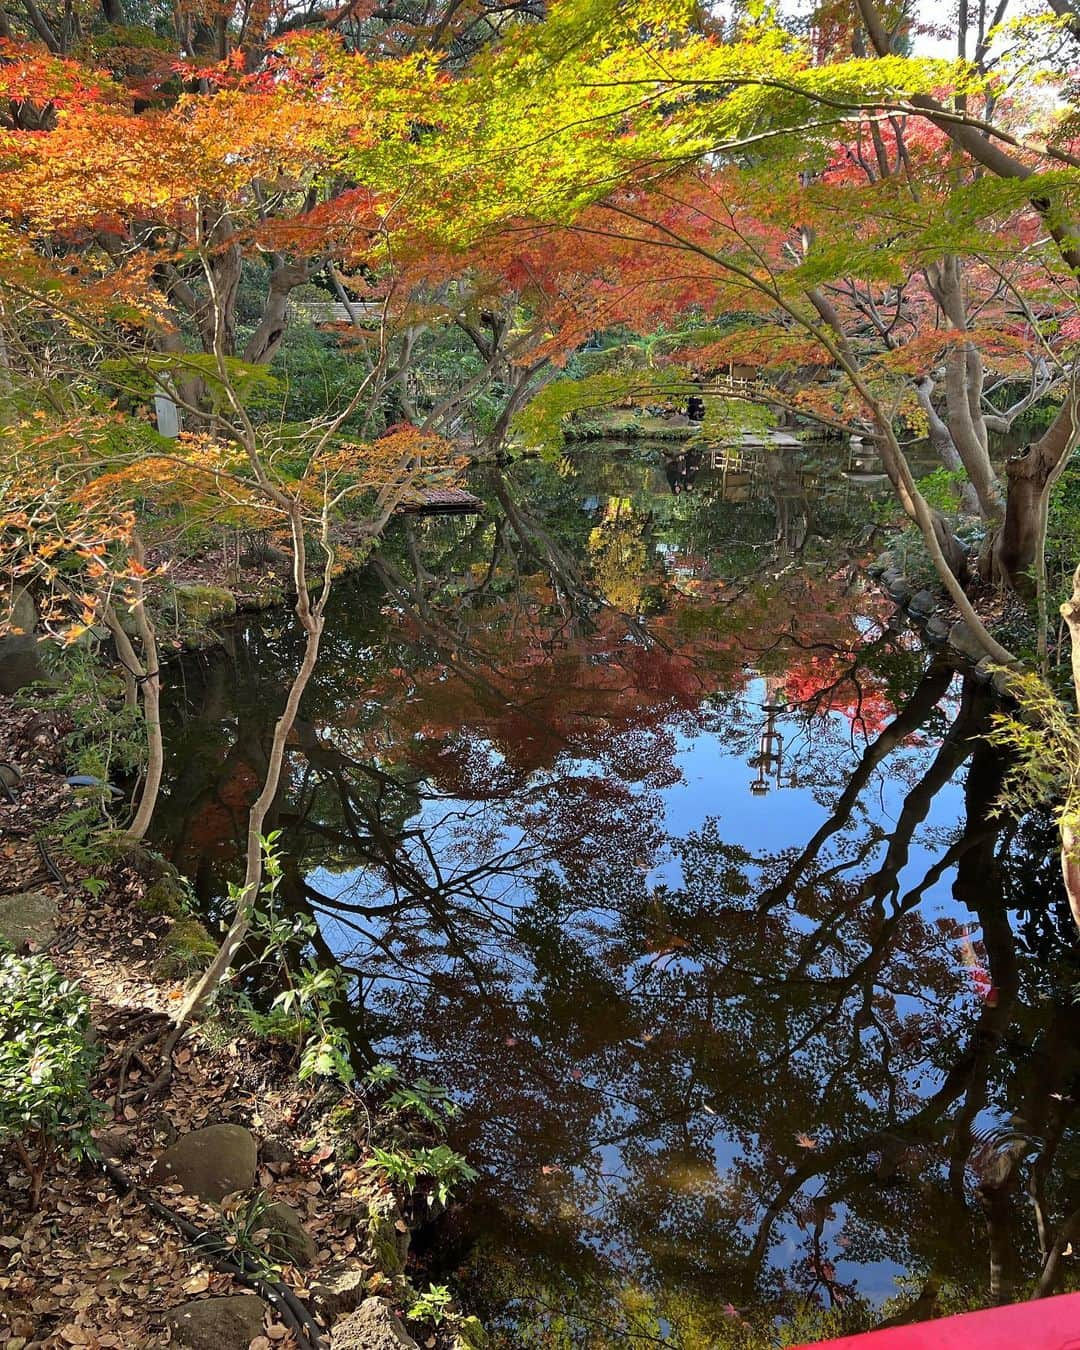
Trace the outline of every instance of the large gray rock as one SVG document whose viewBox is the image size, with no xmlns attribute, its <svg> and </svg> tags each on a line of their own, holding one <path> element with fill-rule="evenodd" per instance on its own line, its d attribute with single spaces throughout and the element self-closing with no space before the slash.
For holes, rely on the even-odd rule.
<svg viewBox="0 0 1080 1350">
<path fill-rule="evenodd" d="M 913 595 L 913 588 L 905 578 L 901 576 L 889 583 L 887 590 L 890 597 L 899 604 L 905 604 Z"/>
<path fill-rule="evenodd" d="M 34 601 L 28 590 L 20 589 L 15 593 L 8 611 L 5 597 L 0 597 L 0 692 L 12 693 L 28 684 L 42 681 L 48 677 L 40 658 L 40 649 L 35 632 L 38 617 Z"/>
<path fill-rule="evenodd" d="M 950 630 L 948 642 L 950 647 L 959 654 L 976 663 L 985 655 L 984 648 L 966 622 L 959 619 Z"/>
<path fill-rule="evenodd" d="M 257 1224 L 258 1229 L 268 1229 L 268 1236 L 263 1246 L 270 1256 L 290 1261 L 299 1266 L 310 1266 L 315 1260 L 318 1253 L 317 1246 L 305 1227 L 298 1213 L 287 1203 L 275 1202 L 265 1209 Z"/>
<path fill-rule="evenodd" d="M 940 646 L 948 641 L 950 630 L 949 624 L 937 614 L 932 614 L 927 621 L 924 630 L 924 636 L 933 645 Z"/>
<path fill-rule="evenodd" d="M 28 943 L 32 950 L 40 950 L 48 946 L 57 937 L 57 903 L 55 899 L 39 891 L 26 891 L 0 897 L 0 938 L 18 950 Z"/>
<path fill-rule="evenodd" d="M 931 616 L 937 608 L 937 601 L 934 595 L 927 589 L 922 589 L 915 593 L 908 603 L 909 612 L 918 616 Z"/>
<path fill-rule="evenodd" d="M 317 1311 L 330 1323 L 357 1308 L 365 1300 L 371 1267 L 360 1264 L 338 1266 L 324 1271 L 320 1279 L 311 1286 L 312 1301 Z"/>
<path fill-rule="evenodd" d="M 356 1311 L 332 1326 L 332 1350 L 419 1350 L 417 1343 L 406 1331 L 403 1324 L 386 1301 L 378 1298 L 368 1298 Z"/>
<path fill-rule="evenodd" d="M 257 1145 L 254 1136 L 244 1127 L 228 1124 L 217 1124 L 197 1130 L 182 1136 L 169 1146 L 157 1161 L 151 1173 L 151 1180 L 156 1183 L 179 1182 L 186 1193 L 217 1203 L 231 1192 L 248 1190 L 254 1185 L 257 1162 Z"/>
<path fill-rule="evenodd" d="M 254 1293 L 211 1298 L 190 1302 L 168 1311 L 166 1321 L 172 1332 L 173 1343 L 194 1350 L 247 1350 L 252 1340 L 261 1334 L 266 1306 Z"/>
</svg>

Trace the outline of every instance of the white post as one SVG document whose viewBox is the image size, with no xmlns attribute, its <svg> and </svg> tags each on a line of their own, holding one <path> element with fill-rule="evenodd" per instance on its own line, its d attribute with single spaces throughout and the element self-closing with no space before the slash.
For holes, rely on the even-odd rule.
<svg viewBox="0 0 1080 1350">
<path fill-rule="evenodd" d="M 157 430 L 161 436 L 172 439 L 176 438 L 180 431 L 180 421 L 179 410 L 173 399 L 166 394 L 158 393 L 154 395 L 154 403 L 157 422 Z"/>
</svg>

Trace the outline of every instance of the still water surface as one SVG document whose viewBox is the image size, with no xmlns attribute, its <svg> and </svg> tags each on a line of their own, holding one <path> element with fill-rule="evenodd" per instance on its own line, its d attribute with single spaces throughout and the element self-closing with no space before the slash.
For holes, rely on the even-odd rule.
<svg viewBox="0 0 1080 1350">
<path fill-rule="evenodd" d="M 397 525 L 370 570 L 341 585 L 278 805 L 289 901 L 318 917 L 320 955 L 350 973 L 357 1049 L 448 1086 L 464 1108 L 453 1141 L 483 1172 L 471 1195 L 424 1238 L 428 1273 L 455 1281 L 506 1346 L 758 1346 L 1030 1295 L 1050 1229 L 1080 1205 L 1080 1154 L 1072 1125 L 1077 1068 L 1077 955 L 1057 880 L 1052 821 L 994 814 L 1005 767 L 983 736 L 995 709 L 987 691 L 889 623 L 889 611 L 858 579 L 868 506 L 865 487 L 837 481 L 812 513 L 799 471 L 724 481 L 706 471 L 676 497 L 655 452 L 594 446 L 567 475 L 537 464 L 477 480 L 485 515 Z M 169 772 L 162 838 L 213 914 L 236 862 L 298 643 L 286 616 L 260 616 L 231 628 L 221 649 L 180 666 L 168 696 Z"/>
</svg>

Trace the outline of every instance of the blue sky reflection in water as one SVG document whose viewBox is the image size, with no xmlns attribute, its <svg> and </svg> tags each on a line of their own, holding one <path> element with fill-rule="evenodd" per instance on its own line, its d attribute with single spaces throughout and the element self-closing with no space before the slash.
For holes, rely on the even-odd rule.
<svg viewBox="0 0 1080 1350">
<path fill-rule="evenodd" d="M 509 1345 L 623 1345 L 671 1334 L 682 1346 L 765 1346 L 777 1324 L 805 1334 L 873 1323 L 902 1278 L 904 1299 L 961 1307 L 1025 1295 L 1040 1261 L 1028 1179 L 1047 1210 L 1068 1212 L 1080 1159 L 1070 1126 L 1076 1062 L 1071 934 L 1058 902 L 1050 822 L 988 820 L 1004 767 L 982 737 L 992 708 L 987 691 L 881 627 L 880 604 L 828 560 L 768 571 L 761 539 L 745 541 L 714 497 L 657 503 L 625 467 L 589 518 L 558 484 L 534 540 L 497 553 L 509 510 L 496 493 L 493 528 L 449 525 L 389 544 L 375 576 L 342 588 L 280 809 L 291 902 L 315 908 L 330 956 L 355 975 L 361 1032 L 374 1050 L 448 1086 L 464 1106 L 454 1141 L 485 1173 L 473 1196 L 432 1229 L 427 1260 L 458 1278 Z M 288 634 L 252 623 L 231 634 L 224 653 L 188 668 L 170 706 L 172 777 L 163 816 L 171 847 L 211 909 L 241 833 L 245 784 L 254 778 L 290 653 Z M 638 620 L 618 626 L 596 608 L 597 593 L 635 599 Z M 680 663 L 649 646 L 654 635 L 680 653 Z M 766 704 L 779 708 L 768 740 Z"/>
</svg>

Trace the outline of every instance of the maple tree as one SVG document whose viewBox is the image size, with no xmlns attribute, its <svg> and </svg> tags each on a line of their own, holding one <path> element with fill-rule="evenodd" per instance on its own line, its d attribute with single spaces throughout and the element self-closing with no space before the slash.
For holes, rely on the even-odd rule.
<svg viewBox="0 0 1080 1350">
<path fill-rule="evenodd" d="M 753 400 L 825 427 L 870 436 L 954 603 L 995 661 L 1014 661 L 971 604 L 965 551 L 916 483 L 903 441 L 925 429 L 988 530 L 980 570 L 1020 588 L 1032 567 L 1044 611 L 1043 541 L 1048 495 L 1076 441 L 1074 245 L 1077 181 L 1068 107 L 1028 106 L 1009 87 L 1032 66 L 1069 94 L 1047 44 L 999 60 L 988 31 L 950 60 L 908 54 L 912 20 L 859 0 L 856 10 L 820 11 L 809 37 L 779 16 L 749 14 L 728 27 L 680 0 L 562 0 L 540 24 L 532 7 L 297 11 L 287 7 L 166 7 L 130 42 L 111 3 L 96 16 L 21 0 L 14 19 L 4 10 L 0 74 L 6 106 L 0 137 L 0 287 L 4 377 L 26 404 L 9 440 L 34 445 L 25 428 L 41 411 L 73 448 L 70 502 L 33 517 L 31 478 L 7 524 L 31 566 L 51 581 L 56 546 L 79 568 L 76 624 L 103 617 L 140 692 L 153 749 L 135 834 L 145 829 L 159 772 L 156 637 L 148 619 L 145 499 L 163 487 L 207 496 L 208 516 L 279 528 L 287 542 L 303 651 L 248 820 L 248 868 L 234 930 L 181 1016 L 199 1007 L 235 951 L 262 874 L 261 830 L 278 788 L 286 743 L 318 657 L 337 555 L 344 543 L 362 557 L 408 490 L 449 466 L 459 448 L 494 456 L 512 431 L 540 441 L 574 406 L 705 393 L 717 399 L 705 431 L 738 417 L 723 371 L 754 369 Z M 319 306 L 349 373 L 340 397 L 291 421 L 284 358 L 291 329 Z M 596 526 L 593 570 L 609 598 L 640 609 L 646 583 L 637 528 L 628 516 Z M 568 390 L 554 374 L 594 333 L 663 330 L 665 339 Z M 1046 430 L 999 474 L 990 440 L 1047 398 L 1059 401 Z M 651 655 L 654 682 L 679 690 L 679 658 Z M 135 615 L 140 655 L 114 612 L 117 594 Z M 115 416 L 119 429 L 103 449 L 84 444 Z M 73 387 L 68 405 L 48 402 L 57 381 Z M 35 468 L 43 500 L 54 486 L 40 457 Z"/>
<path fill-rule="evenodd" d="M 54 580 L 53 552 L 63 550 L 69 575 L 78 559 L 99 586 L 76 591 L 83 610 L 65 636 L 73 639 L 100 612 L 141 695 L 150 745 L 147 779 L 128 837 L 142 837 L 153 809 L 161 767 L 158 652 L 145 600 L 146 552 L 139 531 L 154 521 L 155 487 L 210 497 L 205 515 L 285 528 L 297 617 L 306 642 L 248 820 L 248 871 L 231 929 L 214 963 L 178 1012 L 177 1028 L 206 1002 L 243 938 L 263 871 L 262 822 L 277 792 L 285 743 L 317 659 L 344 518 L 353 562 L 361 557 L 406 494 L 452 468 L 453 451 L 440 435 L 487 384 L 505 389 L 506 408 L 488 438 L 497 445 L 516 402 L 546 361 L 532 353 L 541 333 L 510 331 L 506 302 L 493 312 L 454 259 L 390 250 L 395 163 L 384 147 L 408 145 L 415 113 L 439 82 L 436 62 L 409 54 L 378 61 L 350 52 L 351 87 L 333 89 L 340 44 L 307 33 L 283 37 L 249 75 L 243 42 L 226 41 L 211 65 L 172 64 L 190 88 L 154 88 L 78 64 L 29 6 L 27 15 L 51 54 L 40 58 L 8 38 L 0 56 L 11 113 L 0 171 L 4 237 L 2 275 L 7 381 L 26 387 L 25 402 L 48 403 L 51 385 L 66 374 L 91 409 L 111 391 L 127 414 L 106 455 L 88 453 L 78 420 L 82 408 L 34 407 L 32 416 L 59 417 L 83 478 L 64 483 L 74 512 L 91 504 L 115 524 L 113 542 L 131 555 L 110 568 L 96 543 L 68 536 L 58 513 L 13 511 L 6 520 L 20 575 Z M 282 421 L 281 382 L 266 368 L 280 349 L 292 292 L 317 276 L 347 318 L 354 357 L 350 387 L 299 425 Z M 407 390 L 421 333 L 441 292 L 434 324 L 454 324 L 475 346 L 482 363 L 416 413 Z M 110 602 L 119 584 L 127 588 L 143 651 L 139 659 Z M 258 314 L 241 342 L 237 317 L 244 284 L 258 297 Z M 32 503 L 54 468 L 41 456 L 19 499 Z M 386 409 L 395 400 L 418 424 L 394 425 Z M 155 436 L 142 425 L 152 403 L 163 434 Z M 318 596 L 314 596 L 307 560 L 317 550 Z M 234 15 L 218 14 L 220 30 L 232 35 Z M 447 283 L 457 284 L 458 304 L 445 301 Z"/>
<path fill-rule="evenodd" d="M 177 322 L 189 324 L 204 353 L 262 363 L 272 359 L 284 335 L 291 294 L 316 279 L 355 321 L 374 304 L 395 315 L 396 331 L 359 335 L 364 346 L 397 346 L 371 392 L 407 385 L 417 326 L 438 305 L 474 340 L 487 372 L 449 402 L 458 411 L 502 365 L 516 370 L 506 415 L 526 400 L 533 362 L 557 361 L 592 332 L 626 322 L 639 330 L 686 315 L 732 316 L 751 327 L 664 356 L 707 379 L 736 359 L 769 376 L 772 405 L 874 438 L 903 505 L 918 523 L 961 611 L 964 559 L 946 523 L 922 500 L 898 438 L 901 426 L 926 427 L 949 467 L 966 475 L 965 498 L 993 527 L 981 568 L 1017 585 L 1038 562 L 1046 496 L 1072 444 L 1072 393 L 1031 454 L 1011 460 L 1002 494 L 989 440 L 1046 395 L 1066 393 L 1071 307 L 1067 230 L 1045 219 L 1067 216 L 1073 191 L 1067 143 L 1052 127 L 1014 131 L 1028 111 L 1008 90 L 1018 71 L 990 62 L 990 35 L 979 33 L 975 58 L 950 62 L 895 54 L 911 22 L 886 33 L 872 12 L 824 19 L 810 42 L 773 20 L 748 21 L 728 33 L 674 3 L 629 14 L 616 4 L 566 4 L 540 26 L 520 26 L 453 76 L 426 51 L 361 50 L 323 32 L 290 30 L 250 66 L 246 29 L 226 14 L 218 65 L 199 67 L 199 88 L 134 111 L 127 86 L 58 57 L 7 66 L 13 107 L 49 105 L 64 136 L 10 137 L 9 206 L 30 238 L 75 237 L 83 283 L 147 285 L 159 308 L 158 345 L 175 347 Z M 198 361 L 185 360 L 169 376 L 196 420 L 208 399 Z M 252 260 L 260 259 L 258 317 L 239 343 L 235 308 Z M 557 124 L 532 135 L 542 99 L 559 103 Z M 526 341 L 507 319 L 526 311 L 545 331 Z M 998 143 L 1013 145 L 1021 158 L 1009 170 Z M 985 632 L 987 651 L 1001 661 L 1009 654 Z"/>
<path fill-rule="evenodd" d="M 707 380 L 735 362 L 756 367 L 768 380 L 750 395 L 824 425 L 872 437 L 905 509 L 919 525 L 950 594 L 996 660 L 1009 658 L 965 600 L 965 558 L 949 527 L 919 492 L 901 443 L 906 429 L 929 431 L 948 465 L 966 478 L 965 497 L 991 527 L 980 569 L 1017 586 L 1039 562 L 1048 491 L 1075 443 L 1070 324 L 1075 307 L 1066 221 L 1075 195 L 1067 119 L 1040 108 L 1036 123 L 1009 87 L 1042 57 L 1037 43 L 1011 63 L 992 65 L 988 33 L 980 33 L 976 59 L 951 62 L 893 54 L 912 24 L 907 18 L 868 56 L 864 15 L 823 23 L 816 43 L 802 39 L 775 20 L 746 21 L 733 32 L 701 29 L 694 14 L 674 7 L 646 11 L 656 29 L 624 38 L 623 11 L 570 5 L 485 56 L 444 94 L 434 120 L 454 142 L 433 133 L 416 156 L 419 172 L 454 169 L 476 210 L 462 212 L 459 191 L 435 211 L 439 231 L 481 250 L 500 236 L 555 286 L 566 250 L 593 263 L 572 301 L 579 321 L 626 322 L 637 331 L 697 314 L 703 331 L 676 353 L 668 392 L 690 389 L 686 366 Z M 989 442 L 1049 395 L 1061 408 L 1028 454 L 1012 457 L 1001 486 Z M 655 374 L 637 372 L 620 386 L 647 398 L 666 386 Z M 528 127 L 549 98 L 559 105 L 560 118 L 535 137 Z M 582 403 L 610 398 L 620 382 L 613 376 L 583 393 Z M 582 60 L 581 49 L 601 24 L 607 42 Z M 1014 145 L 1021 158 L 1010 171 L 994 147 Z M 730 331 L 710 341 L 707 326 L 719 317 Z M 543 89 L 528 86 L 543 68 Z"/>
<path fill-rule="evenodd" d="M 977 1048 L 1003 1035 L 1022 991 L 999 895 L 979 892 L 998 862 L 988 837 L 946 853 L 987 937 L 962 971 L 950 957 L 955 936 L 914 912 L 932 875 L 901 893 L 901 875 L 936 791 L 966 760 L 985 710 L 969 689 L 955 732 L 919 772 L 873 868 L 845 835 L 860 790 L 943 691 L 935 669 L 910 716 L 845 647 L 861 633 L 829 601 L 837 576 L 803 574 L 729 604 L 728 579 L 702 567 L 671 604 L 671 577 L 652 549 L 648 514 L 622 493 L 579 531 L 576 559 L 501 474 L 489 483 L 496 514 L 434 561 L 414 533 L 374 550 L 406 496 L 451 478 L 465 454 L 497 460 L 511 437 L 556 454 L 566 414 L 608 404 L 707 397 L 706 437 L 783 415 L 870 439 L 954 600 L 994 659 L 1012 661 L 971 604 L 968 553 L 917 485 L 905 442 L 927 433 L 986 535 L 976 570 L 1048 603 L 1043 557 L 1047 498 L 1076 441 L 1075 159 L 1069 89 L 1058 51 L 1078 18 L 1059 0 L 1060 24 L 1033 23 L 1020 62 L 964 29 L 956 61 L 911 56 L 912 15 L 865 0 L 817 9 L 811 26 L 753 11 L 729 22 L 678 0 L 589 0 L 423 3 L 127 5 L 7 0 L 0 10 L 0 488 L 0 559 L 11 584 L 33 584 L 47 633 L 72 643 L 105 626 L 149 741 L 147 772 L 126 836 L 146 833 L 162 776 L 160 641 L 176 555 L 240 530 L 284 546 L 297 625 L 273 652 L 280 697 L 258 702 L 185 821 L 185 860 L 242 854 L 226 939 L 177 1009 L 165 1056 L 236 958 L 264 877 L 267 827 L 310 815 L 320 861 L 359 848 L 385 892 L 333 898 L 335 912 L 367 939 L 390 916 L 389 965 L 432 972 L 425 996 L 396 992 L 379 1008 L 457 1036 L 483 1064 L 481 1036 L 500 1050 L 483 1080 L 492 1100 L 538 1112 L 537 1081 L 562 1091 L 545 1171 L 557 1209 L 563 1169 L 585 1168 L 563 1193 L 588 1206 L 606 1187 L 579 1142 L 618 1126 L 629 1182 L 615 1203 L 661 1275 L 674 1269 L 662 1234 L 632 1221 L 672 1195 L 687 1230 L 716 1235 L 718 1207 L 695 1190 L 712 1138 L 696 1115 L 706 1088 L 745 1150 L 725 1180 L 714 1272 L 755 1297 L 782 1214 L 799 1233 L 795 1281 L 808 1298 L 846 1296 L 824 1233 L 869 1148 L 918 1208 L 917 1265 L 968 1273 L 942 1246 L 933 1198 L 912 1183 L 923 1169 L 950 1166 L 928 1130 L 970 1143 L 971 1107 L 1008 1097 Z M 673 777 L 678 730 L 709 722 L 754 741 L 735 709 L 704 695 L 745 689 L 746 652 L 818 738 L 814 767 L 849 734 L 868 739 L 853 784 L 799 856 L 754 859 L 707 830 L 683 842 L 684 885 L 647 880 L 664 846 L 655 793 Z M 393 606 L 394 664 L 361 665 L 339 742 L 325 745 L 318 728 L 340 691 L 320 683 L 337 574 L 370 558 Z M 986 1212 L 997 1298 L 1009 1294 L 1007 1206 L 1025 1156 L 1012 1138 L 988 1155 L 975 1186 Z M 512 920 L 490 898 L 517 863 L 491 846 L 509 824 L 531 831 L 556 864 Z M 443 804 L 435 824 L 485 859 L 464 875 L 407 827 L 424 781 Z M 926 1038 L 972 1042 L 927 1103 L 909 1096 Z M 788 1069 L 753 1100 L 762 1055 L 791 1058 L 793 1038 L 821 1061 L 820 1081 Z M 1002 469 L 992 440 L 1053 405 L 1048 427 Z M 601 1060 L 617 1066 L 627 1120 L 598 1108 L 586 1078 Z M 529 1082 L 523 1042 L 567 1021 L 571 1030 L 538 1080 Z M 969 827 L 979 825 L 1000 782 L 984 755 L 969 772 Z M 1041 1133 L 1065 1065 L 1031 1089 L 1027 1133 Z M 596 334 L 618 335 L 583 380 L 558 375 Z M 535 1163 L 526 1140 L 503 1137 L 494 1150 L 517 1180 Z M 284 875 L 303 905 L 329 905 L 294 853 Z M 898 1006 L 892 991 L 920 984 L 938 1001 L 935 1016 Z M 1072 801 L 1061 823 L 1066 881 L 1078 896 Z M 1014 85 L 1035 67 L 1061 102 L 1024 101 Z M 335 382 L 305 379 L 301 343 L 333 363 Z M 728 1313 L 678 1312 L 723 1344 Z M 292 756 L 317 779 L 308 801 L 292 801 Z M 880 1037 L 881 1059 L 851 1071 L 861 1033 Z M 897 1245 L 883 1204 L 873 1212 L 875 1252 Z M 484 806 L 464 825 L 446 800 L 471 792 Z M 403 766 L 379 759 L 389 734 L 414 747 Z M 454 964 L 483 966 L 479 988 L 462 993 Z M 749 1044 L 742 1018 L 756 999 L 761 1043 Z M 1044 1250 L 1040 1292 L 1061 1277 Z M 571 752 L 592 766 L 563 776 Z M 741 394 L 726 375 L 754 372 Z"/>
</svg>

